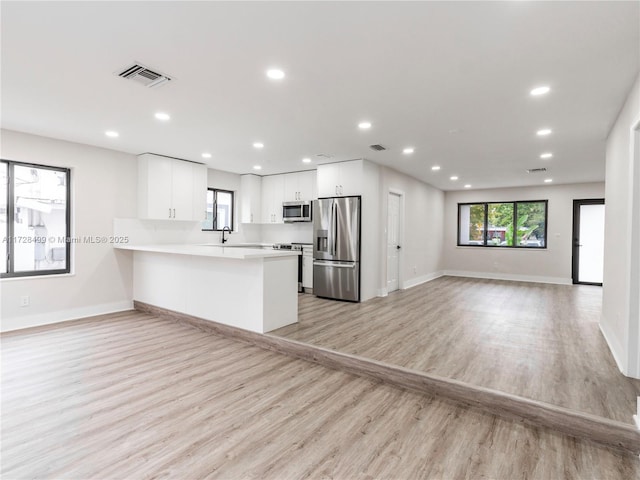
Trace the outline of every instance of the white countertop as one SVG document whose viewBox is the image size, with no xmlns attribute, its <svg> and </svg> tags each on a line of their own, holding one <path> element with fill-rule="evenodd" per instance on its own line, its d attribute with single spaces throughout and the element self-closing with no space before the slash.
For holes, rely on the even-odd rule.
<svg viewBox="0 0 640 480">
<path fill-rule="evenodd" d="M 238 259 L 250 259 L 267 258 L 291 256 L 299 256 L 301 251 L 286 250 L 264 249 L 242 245 L 230 246 L 224 246 L 217 244 L 201 244 L 197 245 L 189 244 L 157 244 L 155 245 L 118 245 L 113 248 L 127 250 L 173 254 L 219 258 Z"/>
</svg>

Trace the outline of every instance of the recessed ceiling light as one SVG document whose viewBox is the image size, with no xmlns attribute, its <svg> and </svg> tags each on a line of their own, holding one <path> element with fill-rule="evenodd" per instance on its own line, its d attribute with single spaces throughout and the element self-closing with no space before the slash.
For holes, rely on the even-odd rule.
<svg viewBox="0 0 640 480">
<path fill-rule="evenodd" d="M 452 176 L 451 175 L 450 180 L 455 181 L 457 181 L 459 177 L 457 176 Z"/>
<path fill-rule="evenodd" d="M 253 147 L 257 149 L 262 149 L 264 146 L 264 144 L 260 142 L 255 142 L 254 144 L 253 142 Z"/>
<path fill-rule="evenodd" d="M 464 188 L 471 188 L 472 185 L 470 184 L 466 184 L 465 183 Z"/>
<path fill-rule="evenodd" d="M 414 153 L 414 148 L 412 147 L 408 147 L 403 149 L 403 154 L 410 154 Z"/>
<path fill-rule="evenodd" d="M 304 163 L 311 163 L 311 159 L 309 158 L 303 158 L 302 161 Z"/>
<path fill-rule="evenodd" d="M 548 159 L 553 157 L 553 154 L 549 152 L 548 152 L 540 155 L 540 158 L 543 159 Z"/>
<path fill-rule="evenodd" d="M 266 74 L 268 78 L 275 80 L 280 80 L 284 78 L 285 77 L 285 73 L 281 70 L 276 68 L 271 69 L 267 70 Z"/>
<path fill-rule="evenodd" d="M 432 171 L 438 171 L 442 168 L 438 165 L 435 165 L 431 167 Z"/>
<path fill-rule="evenodd" d="M 209 153 L 205 152 L 206 153 L 202 153 L 202 157 L 207 159 L 212 157 L 213 156 Z"/>
<path fill-rule="evenodd" d="M 546 183 L 550 183 L 554 181 L 552 180 L 554 179 L 548 178 L 543 181 Z"/>
<path fill-rule="evenodd" d="M 260 170 L 263 168 L 259 165 L 254 165 L 253 168 L 255 170 Z"/>
<path fill-rule="evenodd" d="M 361 122 L 358 124 L 358 128 L 363 129 L 367 129 L 371 128 L 372 124 L 369 122 L 368 122 L 364 121 L 366 122 Z"/>
<path fill-rule="evenodd" d="M 530 95 L 535 96 L 543 95 L 549 92 L 550 91 L 550 87 L 546 86 L 541 86 L 535 88 L 530 91 Z"/>
<path fill-rule="evenodd" d="M 155 118 L 162 121 L 166 121 L 170 120 L 170 115 L 164 112 L 158 112 L 155 114 Z"/>
<path fill-rule="evenodd" d="M 537 131 L 536 134 L 539 136 L 544 136 L 548 135 L 552 133 L 552 130 L 548 128 L 544 128 Z"/>
<path fill-rule="evenodd" d="M 115 138 L 119 136 L 119 133 L 115 131 L 107 131 L 106 130 L 105 135 L 112 138 Z"/>
</svg>

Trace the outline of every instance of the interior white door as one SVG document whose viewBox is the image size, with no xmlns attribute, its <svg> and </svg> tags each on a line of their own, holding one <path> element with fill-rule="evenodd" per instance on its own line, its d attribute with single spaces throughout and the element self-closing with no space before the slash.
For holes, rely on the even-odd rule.
<svg viewBox="0 0 640 480">
<path fill-rule="evenodd" d="M 579 270 L 578 281 L 581 283 L 591 283 L 602 284 L 603 280 L 604 235 L 604 218 L 605 208 L 603 204 L 580 205 L 580 223 L 579 240 L 580 244 L 579 261 Z"/>
<path fill-rule="evenodd" d="M 389 293 L 399 289 L 399 267 L 400 239 L 400 195 L 393 193 L 389 193 L 388 198 L 387 233 L 387 289 Z"/>
</svg>

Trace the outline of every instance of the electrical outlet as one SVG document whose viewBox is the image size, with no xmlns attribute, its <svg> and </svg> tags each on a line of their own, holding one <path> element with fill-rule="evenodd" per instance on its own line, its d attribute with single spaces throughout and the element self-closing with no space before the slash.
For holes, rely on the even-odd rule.
<svg viewBox="0 0 640 480">
<path fill-rule="evenodd" d="M 28 295 L 22 295 L 20 301 L 20 306 L 22 307 L 26 307 L 30 305 L 30 299 Z"/>
</svg>

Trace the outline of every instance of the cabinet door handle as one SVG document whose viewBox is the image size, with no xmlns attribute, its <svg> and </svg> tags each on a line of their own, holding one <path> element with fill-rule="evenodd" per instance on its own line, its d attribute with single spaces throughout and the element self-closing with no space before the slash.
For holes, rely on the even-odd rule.
<svg viewBox="0 0 640 480">
<path fill-rule="evenodd" d="M 175 220 L 176 216 L 176 211 L 174 207 L 173 212 L 173 217 Z"/>
<path fill-rule="evenodd" d="M 168 218 L 171 218 L 171 208 L 169 208 L 169 214 Z"/>
<path fill-rule="evenodd" d="M 251 213 L 250 216 L 250 223 L 253 223 L 253 213 Z"/>
</svg>

